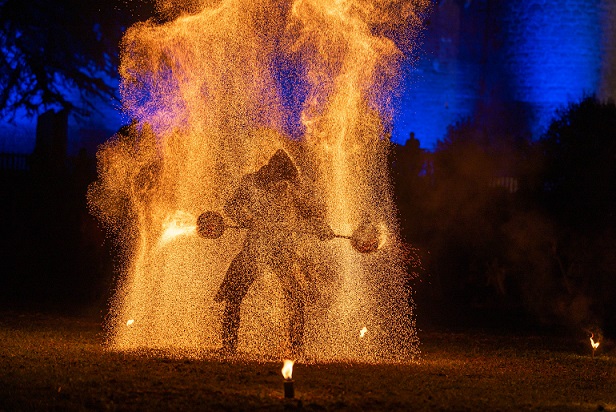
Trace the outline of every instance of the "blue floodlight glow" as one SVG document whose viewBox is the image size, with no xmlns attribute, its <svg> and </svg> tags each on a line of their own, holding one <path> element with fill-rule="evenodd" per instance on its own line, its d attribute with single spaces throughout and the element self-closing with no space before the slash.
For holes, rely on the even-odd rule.
<svg viewBox="0 0 616 412">
<path fill-rule="evenodd" d="M 480 96 L 480 82 L 487 82 L 477 56 L 466 56 L 462 47 L 456 59 L 443 62 L 440 58 L 438 42 L 432 41 L 417 67 L 410 76 L 394 122 L 393 141 L 403 144 L 411 131 L 419 139 L 423 148 L 434 149 L 437 140 L 444 138 L 448 126 L 465 117 L 473 115 L 479 101 L 487 102 L 494 99 L 530 108 L 527 127 L 536 139 L 550 123 L 556 110 L 587 95 L 597 93 L 601 79 L 602 9 L 598 0 L 510 0 L 491 4 L 494 18 L 498 18 L 497 30 L 488 37 L 498 46 L 487 51 L 488 70 L 497 69 L 499 74 L 491 74 L 495 90 L 501 90 L 501 96 Z M 463 31 L 460 35 L 460 42 L 482 42 L 481 38 L 470 38 Z M 472 3 L 469 13 L 477 13 L 484 5 L 479 1 Z M 482 46 L 479 44 L 471 44 L 470 48 Z M 472 19 L 463 13 L 461 18 Z M 427 34 L 437 37 L 439 32 Z"/>
</svg>

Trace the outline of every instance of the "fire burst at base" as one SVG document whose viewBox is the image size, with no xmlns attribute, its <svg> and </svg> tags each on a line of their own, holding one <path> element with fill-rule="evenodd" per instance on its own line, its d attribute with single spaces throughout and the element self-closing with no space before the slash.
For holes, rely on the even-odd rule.
<svg viewBox="0 0 616 412">
<path fill-rule="evenodd" d="M 396 63 L 403 55 L 387 35 L 399 31 L 397 40 L 409 47 L 429 1 L 309 0 L 281 1 L 225 0 L 165 24 L 141 23 L 128 30 L 123 41 L 121 93 L 126 111 L 136 121 L 109 141 L 99 152 L 99 180 L 90 187 L 89 196 L 93 211 L 120 236 L 126 263 L 112 305 L 108 326 L 110 347 L 119 350 L 160 349 L 172 355 L 201 356 L 231 340 L 241 355 L 280 357 L 300 347 L 302 356 L 317 361 L 340 360 L 374 362 L 414 358 L 418 344 L 409 296 L 404 286 L 404 257 L 399 246 L 387 168 L 388 142 L 383 121 L 389 115 L 387 103 Z M 223 230 L 210 238 L 201 237 L 197 217 L 210 210 L 235 230 Z M 276 171 L 262 172 L 281 150 L 291 158 L 293 176 L 271 180 Z M 233 312 L 233 291 L 223 290 L 224 281 L 239 287 L 233 276 L 241 278 L 241 310 Z M 301 225 L 310 218 L 313 232 L 288 228 L 289 221 Z M 238 213 L 244 197 L 263 200 L 261 207 L 254 201 Z M 280 201 L 286 196 L 311 206 Z M 232 338 L 236 316 L 240 321 L 236 339 Z M 338 239 L 326 230 L 350 239 Z"/>
</svg>

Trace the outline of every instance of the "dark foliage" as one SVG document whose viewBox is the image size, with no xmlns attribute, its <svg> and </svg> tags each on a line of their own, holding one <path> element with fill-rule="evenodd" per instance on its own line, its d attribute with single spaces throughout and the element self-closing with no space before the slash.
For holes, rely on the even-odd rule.
<svg viewBox="0 0 616 412">
<path fill-rule="evenodd" d="M 477 126 L 474 121 L 467 119 L 450 128 L 447 138 L 439 143 L 435 153 L 429 153 L 419 150 L 418 143 L 411 138 L 404 147 L 397 148 L 394 166 L 394 179 L 404 238 L 421 249 L 428 275 L 421 284 L 416 285 L 418 309 L 425 319 L 460 319 L 459 315 L 469 314 L 461 308 L 494 306 L 492 302 L 488 302 L 491 288 L 500 286 L 486 278 L 487 268 L 496 264 L 493 260 L 493 250 L 502 249 L 501 240 L 497 233 L 502 215 L 507 213 L 506 204 L 502 204 L 506 196 L 504 188 L 490 187 L 492 178 L 505 171 L 503 162 L 497 161 L 500 148 L 490 141 L 488 132 Z"/>
<path fill-rule="evenodd" d="M 403 231 L 407 241 L 419 247 L 430 259 L 424 259 L 430 287 L 419 286 L 417 299 L 419 311 L 429 318 L 441 316 L 440 321 L 451 324 L 460 321 L 492 321 L 496 325 L 509 324 L 513 321 L 580 328 L 599 325 L 615 329 L 616 263 L 612 247 L 616 242 L 615 211 L 616 199 L 616 108 L 613 102 L 603 103 L 588 97 L 560 112 L 544 137 L 533 143 L 520 131 L 487 129 L 470 118 L 451 127 L 446 138 L 438 144 L 435 153 L 425 153 L 412 143 L 395 149 L 394 178 Z"/>
<path fill-rule="evenodd" d="M 593 234 L 608 228 L 613 229 L 616 222 L 616 106 L 613 101 L 604 103 L 591 97 L 569 107 L 561 112 L 539 143 L 539 148 L 545 163 L 540 175 L 544 184 L 544 196 L 551 213 L 564 223 L 565 222 L 581 232 Z"/>
<path fill-rule="evenodd" d="M 0 307 L 26 308 L 30 309 L 72 311 L 78 309 L 99 310 L 104 308 L 112 286 L 112 264 L 109 246 L 94 217 L 89 214 L 86 203 L 87 185 L 95 179 L 95 159 L 86 155 L 84 150 L 75 157 L 69 158 L 65 167 L 50 169 L 33 157 L 29 159 L 29 170 L 18 171 L 0 170 L 0 192 L 4 194 L 0 200 L 0 214 L 4 217 L 0 229 L 0 256 L 2 263 L 2 275 L 0 279 Z"/>
<path fill-rule="evenodd" d="M 579 300 L 584 300 L 588 311 L 612 324 L 616 324 L 616 259 L 613 248 L 616 240 L 616 106 L 613 101 L 602 102 L 593 97 L 588 97 L 562 111 L 537 146 L 544 163 L 538 177 L 544 186 L 539 195 L 547 214 L 553 217 L 557 230 L 553 247 L 554 258 L 557 262 L 558 274 L 569 293 Z"/>
</svg>

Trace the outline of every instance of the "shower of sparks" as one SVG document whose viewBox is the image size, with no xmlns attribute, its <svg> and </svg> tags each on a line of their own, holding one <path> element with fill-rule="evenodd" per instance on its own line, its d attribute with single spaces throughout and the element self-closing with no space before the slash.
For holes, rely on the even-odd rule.
<svg viewBox="0 0 616 412">
<path fill-rule="evenodd" d="M 421 17 L 431 2 L 427 0 L 223 0 L 194 2 L 193 14 L 178 12 L 179 18 L 159 25 L 154 19 L 129 28 L 122 41 L 121 92 L 125 112 L 135 123 L 103 146 L 98 153 L 99 179 L 88 190 L 92 210 L 122 238 L 123 272 L 111 306 L 109 345 L 116 350 L 156 349 L 195 357 L 221 346 L 221 303 L 213 300 L 229 265 L 244 243 L 245 230 L 230 230 L 218 239 L 205 239 L 195 235 L 196 217 L 206 210 L 224 214 L 224 206 L 245 175 L 262 167 L 277 149 L 284 148 L 297 163 L 301 177 L 316 199 L 323 202 L 325 219 L 336 233 L 352 233 L 363 222 L 376 222 L 379 238 L 375 253 L 358 253 L 347 239 L 320 241 L 314 236 L 298 236 L 297 245 L 312 296 L 305 304 L 305 355 L 314 360 L 358 360 L 370 362 L 413 358 L 417 354 L 418 340 L 404 280 L 404 256 L 398 236 L 387 167 L 388 155 L 387 123 L 391 117 L 390 96 L 397 81 L 397 66 L 403 56 L 397 44 L 409 51 L 423 23 Z M 242 301 L 239 351 L 248 355 L 283 355 L 288 312 L 278 279 L 265 268 Z M 370 339 L 357 340 L 357 320 L 371 325 Z M 159 0 L 159 10 L 182 9 L 181 0 Z M 140 328 L 126 328 L 124 318 L 139 318 Z M 387 36 L 397 32 L 395 41 Z"/>
<path fill-rule="evenodd" d="M 378 249 L 382 249 L 385 245 L 387 241 L 388 236 L 387 235 L 387 231 L 388 231 L 387 227 L 384 223 L 380 223 L 379 226 L 379 242 Z"/>
</svg>

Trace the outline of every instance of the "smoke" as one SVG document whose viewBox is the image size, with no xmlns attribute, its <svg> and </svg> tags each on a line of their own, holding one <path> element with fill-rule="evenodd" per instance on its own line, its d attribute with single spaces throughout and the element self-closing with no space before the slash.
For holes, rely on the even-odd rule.
<svg viewBox="0 0 616 412">
<path fill-rule="evenodd" d="M 581 327 L 589 324 L 592 318 L 590 310 L 590 299 L 585 293 L 583 289 L 574 288 L 567 268 L 558 249 L 558 238 L 555 225 L 545 216 L 535 212 L 517 214 L 507 223 L 504 229 L 509 241 L 508 256 L 511 266 L 516 268 L 518 272 L 509 274 L 517 278 L 522 300 L 527 309 L 543 324 L 560 324 L 576 327 Z"/>
</svg>

